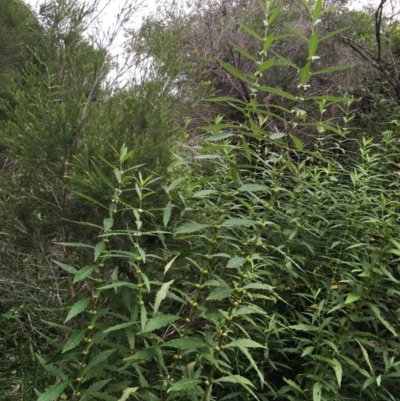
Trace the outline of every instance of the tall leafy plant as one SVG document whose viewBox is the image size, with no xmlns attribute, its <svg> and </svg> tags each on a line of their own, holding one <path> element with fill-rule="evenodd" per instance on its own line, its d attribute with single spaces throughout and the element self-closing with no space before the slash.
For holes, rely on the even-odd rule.
<svg viewBox="0 0 400 401">
<path fill-rule="evenodd" d="M 249 103 L 230 97 L 216 98 L 213 102 L 228 102 L 245 116 L 242 123 L 225 122 L 222 116 L 203 129 L 209 133 L 204 145 L 191 149 L 195 156 L 188 160 L 180 156 L 172 173 L 178 177 L 163 187 L 170 200 L 163 209 L 163 228 L 153 217 L 158 211 L 144 202 L 156 194 L 153 189 L 157 179 L 142 172 L 140 166 L 129 167 L 136 156 L 123 145 L 118 154 L 118 165 L 107 163 L 114 173 L 114 180 L 106 178 L 96 170 L 108 189 L 110 200 L 97 242 L 93 247 L 94 263 L 79 267 L 59 262 L 59 266 L 74 276 L 74 283 L 84 283 L 87 290 L 70 309 L 65 322 L 72 322 L 71 337 L 56 356 L 43 365 L 59 377 L 60 381 L 40 394 L 39 401 L 46 401 L 58 396 L 75 400 L 203 400 L 360 400 L 396 399 L 396 379 L 398 375 L 398 284 L 397 257 L 400 251 L 396 214 L 398 209 L 398 178 L 390 175 L 396 167 L 397 131 L 383 133 L 382 143 L 364 139 L 357 144 L 358 155 L 340 154 L 350 132 L 346 125 L 353 117 L 347 111 L 353 100 L 326 96 L 307 96 L 311 76 L 336 72 L 339 68 L 315 69 L 319 44 L 335 33 L 319 37 L 317 29 L 321 16 L 329 11 L 320 0 L 303 3 L 310 16 L 310 36 L 306 36 L 293 26 L 291 30 L 309 45 L 305 65 L 299 65 L 271 51 L 272 44 L 279 39 L 271 28 L 280 11 L 273 0 L 266 0 L 263 4 L 265 32 L 258 33 L 247 27 L 242 28 L 260 42 L 259 59 L 255 59 L 245 49 L 237 48 L 238 53 L 254 62 L 254 74 L 246 75 L 231 65 L 219 62 L 227 72 L 247 85 L 252 94 Z M 259 78 L 277 66 L 294 69 L 298 75 L 298 91 L 294 93 L 260 85 Z M 344 126 L 323 117 L 330 106 L 343 109 Z M 298 135 L 307 129 L 319 138 L 315 149 L 307 148 Z M 269 104 L 267 108 L 259 101 L 270 94 L 285 98 L 287 106 Z M 286 130 L 270 132 L 269 119 L 280 119 Z M 307 110 L 315 108 L 320 118 L 309 118 Z M 129 240 L 130 248 L 121 247 L 124 238 Z M 55 365 L 61 361 L 65 364 L 62 370 Z M 128 223 L 123 228 L 116 221 Z"/>
</svg>

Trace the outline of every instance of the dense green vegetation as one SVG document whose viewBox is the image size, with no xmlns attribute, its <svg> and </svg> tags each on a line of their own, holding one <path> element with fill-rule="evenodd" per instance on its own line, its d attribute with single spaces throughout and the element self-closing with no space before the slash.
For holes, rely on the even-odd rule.
<svg viewBox="0 0 400 401">
<path fill-rule="evenodd" d="M 194 2 L 188 9 L 167 1 L 137 29 L 129 23 L 139 5 L 128 1 L 120 13 L 114 29 L 105 36 L 98 30 L 100 1 L 50 0 L 35 14 L 20 1 L 0 0 L 0 30 L 18 41 L 0 41 L 1 84 L 0 99 L 0 288 L 0 399 L 5 401 L 174 400 L 294 400 L 399 400 L 400 350 L 398 335 L 400 329 L 399 126 L 398 93 L 400 44 L 398 22 L 383 0 L 377 10 L 354 11 L 346 8 L 347 1 L 266 0 Z M 112 48 L 121 31 L 125 30 L 124 60 L 114 58 Z"/>
</svg>

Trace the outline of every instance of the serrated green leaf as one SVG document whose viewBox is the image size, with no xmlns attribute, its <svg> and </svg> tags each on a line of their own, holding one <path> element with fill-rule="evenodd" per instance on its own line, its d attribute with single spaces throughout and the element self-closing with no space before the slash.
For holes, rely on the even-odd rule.
<svg viewBox="0 0 400 401">
<path fill-rule="evenodd" d="M 64 381 L 56 384 L 47 389 L 43 394 L 41 394 L 37 401 L 52 401 L 60 395 L 64 390 L 72 381 L 73 380 L 67 380 L 69 381 Z"/>
<path fill-rule="evenodd" d="M 111 349 L 112 350 L 108 350 L 101 352 L 93 357 L 90 361 L 90 362 L 86 367 L 83 372 L 84 374 L 89 371 L 93 368 L 99 364 L 100 364 L 107 360 L 110 355 L 115 351 Z M 95 389 L 98 390 L 100 389 Z"/>
<path fill-rule="evenodd" d="M 43 367 L 46 371 L 58 377 L 63 381 L 67 381 L 68 379 L 64 372 L 62 370 L 51 364 L 50 364 L 45 360 L 39 354 L 35 354 L 39 362 Z"/>
<path fill-rule="evenodd" d="M 77 273 L 75 274 L 73 282 L 74 284 L 83 280 L 87 277 L 95 270 L 97 266 L 95 265 L 90 265 L 86 266 L 77 271 Z"/>
<path fill-rule="evenodd" d="M 76 302 L 71 308 L 66 319 L 65 319 L 64 323 L 68 321 L 83 311 L 84 311 L 91 301 L 91 298 L 83 298 Z"/>
<path fill-rule="evenodd" d="M 310 76 L 311 61 L 310 61 L 301 69 L 300 74 L 300 81 L 301 85 L 306 85 L 309 80 Z"/>
<path fill-rule="evenodd" d="M 211 195 L 214 195 L 218 193 L 216 190 L 203 190 L 196 192 L 193 196 L 192 194 L 192 198 L 206 198 Z"/>
<path fill-rule="evenodd" d="M 172 204 L 170 200 L 165 207 L 163 213 L 163 221 L 164 227 L 167 227 L 168 223 L 169 223 L 172 211 Z"/>
<path fill-rule="evenodd" d="M 103 251 L 104 251 L 106 246 L 104 241 L 101 241 L 97 243 L 94 249 L 94 261 L 96 261 L 99 257 Z"/>
<path fill-rule="evenodd" d="M 202 380 L 190 378 L 184 378 L 186 379 L 182 379 L 175 383 L 171 385 L 171 386 L 167 391 L 168 393 L 183 390 L 193 389 L 194 388 L 201 383 L 202 383 Z"/>
<path fill-rule="evenodd" d="M 246 262 L 246 258 L 242 257 L 239 257 L 237 256 L 229 260 L 228 265 L 227 263 L 227 268 L 239 268 L 243 266 Z"/>
<path fill-rule="evenodd" d="M 124 401 L 128 400 L 129 396 L 135 393 L 136 393 L 139 388 L 140 387 L 131 387 L 124 390 L 122 395 L 119 399 L 118 401 Z M 136 395 L 135 398 L 137 399 Z"/>
<path fill-rule="evenodd" d="M 341 363 L 336 359 L 333 359 L 332 362 L 333 366 L 336 376 L 339 388 L 340 388 L 342 379 L 343 371 Z"/>
<path fill-rule="evenodd" d="M 212 346 L 201 339 L 196 337 L 183 337 L 181 338 L 173 339 L 161 345 L 163 347 L 172 347 L 178 349 L 189 349 L 202 348 L 206 347 L 209 348 Z"/>
<path fill-rule="evenodd" d="M 65 345 L 62 351 L 62 353 L 64 353 L 74 348 L 78 345 L 80 344 L 80 343 L 85 337 L 87 330 L 88 329 L 84 329 L 79 331 L 73 332 L 69 339 Z"/>
<path fill-rule="evenodd" d="M 287 379 L 284 377 L 283 379 L 289 386 L 302 394 L 304 394 L 304 392 L 296 383 L 289 379 Z"/>
<path fill-rule="evenodd" d="M 297 325 L 293 325 L 288 327 L 293 330 L 303 331 L 307 332 L 308 331 L 313 331 L 320 330 L 316 327 L 311 325 L 303 324 L 299 324 Z"/>
<path fill-rule="evenodd" d="M 161 304 L 161 303 L 166 297 L 170 287 L 173 283 L 176 280 L 172 280 L 168 282 L 163 284 L 158 292 L 157 292 L 154 305 L 154 315 L 156 314 Z"/>
<path fill-rule="evenodd" d="M 157 357 L 157 354 L 154 348 L 146 348 L 136 352 L 131 356 L 124 358 L 124 361 L 126 361 L 134 364 L 140 362 L 147 361 L 154 358 L 155 357 Z"/>
<path fill-rule="evenodd" d="M 207 300 L 221 300 L 230 297 L 231 295 L 234 291 L 232 288 L 226 287 L 221 287 L 214 289 L 207 298 Z"/>
<path fill-rule="evenodd" d="M 255 387 L 253 383 L 249 380 L 242 376 L 238 375 L 231 375 L 227 376 L 224 376 L 213 381 L 217 383 L 222 383 L 226 382 L 238 384 L 242 385 L 254 398 L 254 399 L 259 400 L 259 399 L 256 395 L 252 390 L 251 387 Z"/>
<path fill-rule="evenodd" d="M 245 226 L 255 224 L 255 222 L 251 220 L 244 218 L 229 218 L 231 219 L 224 220 L 221 226 Z"/>
<path fill-rule="evenodd" d="M 94 393 L 102 389 L 106 384 L 110 382 L 111 379 L 104 379 L 90 385 L 83 393 L 83 395 L 94 395 Z"/>
<path fill-rule="evenodd" d="M 130 327 L 136 324 L 136 322 L 132 321 L 131 322 L 127 322 L 116 325 L 108 328 L 103 331 L 105 333 L 107 333 L 119 330 L 124 329 L 128 327 Z"/>
<path fill-rule="evenodd" d="M 269 188 L 267 186 L 259 184 L 245 184 L 239 188 L 239 191 L 244 192 L 255 192 L 264 191 L 268 191 Z"/>
<path fill-rule="evenodd" d="M 237 339 L 239 340 L 235 340 L 230 343 L 227 344 L 223 347 L 235 347 L 254 348 L 265 348 L 267 347 L 253 340 L 249 339 Z"/>
<path fill-rule="evenodd" d="M 206 228 L 210 227 L 210 225 L 208 224 L 193 223 L 189 223 L 180 227 L 176 230 L 174 234 L 176 235 L 181 234 L 188 234 L 200 231 Z"/>
<path fill-rule="evenodd" d="M 372 377 L 367 378 L 364 383 L 362 389 L 363 391 L 372 384 L 376 382 L 376 378 L 372 376 Z"/>
<path fill-rule="evenodd" d="M 264 61 L 260 66 L 258 70 L 261 73 L 275 65 L 275 60 L 273 59 L 269 59 L 265 61 Z"/>
<path fill-rule="evenodd" d="M 268 18 L 268 26 L 270 26 L 275 20 L 278 17 L 283 6 L 281 5 L 279 5 L 269 13 Z"/>
<path fill-rule="evenodd" d="M 143 331 L 143 333 L 151 332 L 159 329 L 179 319 L 180 319 L 180 317 L 175 315 L 159 315 L 161 316 L 154 317 L 149 320 L 145 325 Z"/>
<path fill-rule="evenodd" d="M 309 346 L 305 348 L 301 356 L 302 358 L 312 353 L 315 349 L 315 347 L 313 346 Z"/>
<path fill-rule="evenodd" d="M 303 142 L 302 144 L 301 140 L 294 136 L 291 136 L 291 138 L 293 141 L 298 151 L 302 151 L 303 149 Z"/>
<path fill-rule="evenodd" d="M 361 298 L 361 294 L 357 293 L 350 293 L 347 297 L 345 301 L 345 304 L 349 304 L 354 302 L 360 299 Z"/>
<path fill-rule="evenodd" d="M 105 218 L 103 222 L 104 232 L 108 232 L 112 227 L 114 223 L 114 220 L 110 218 Z"/>
<path fill-rule="evenodd" d="M 368 303 L 368 305 L 374 313 L 379 320 L 393 335 L 397 337 L 397 333 L 396 331 L 391 324 L 384 319 L 381 315 L 379 308 L 375 305 L 371 303 Z"/>
</svg>

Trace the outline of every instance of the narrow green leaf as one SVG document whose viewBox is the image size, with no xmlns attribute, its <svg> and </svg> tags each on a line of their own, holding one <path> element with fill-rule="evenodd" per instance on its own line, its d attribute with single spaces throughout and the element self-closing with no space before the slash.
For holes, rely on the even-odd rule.
<svg viewBox="0 0 400 401">
<path fill-rule="evenodd" d="M 154 315 L 156 314 L 161 304 L 161 303 L 166 297 L 170 287 L 173 283 L 176 280 L 172 280 L 168 282 L 163 284 L 158 292 L 157 292 L 154 305 Z"/>
<path fill-rule="evenodd" d="M 275 60 L 273 59 L 269 59 L 265 61 L 264 61 L 260 66 L 258 70 L 261 73 L 275 65 Z"/>
<path fill-rule="evenodd" d="M 291 380 L 284 377 L 283 380 L 292 388 L 304 395 L 304 391 L 300 388 L 298 384 L 297 384 Z"/>
<path fill-rule="evenodd" d="M 254 398 L 254 399 L 259 400 L 259 399 L 256 395 L 252 390 L 251 387 L 255 387 L 253 383 L 251 381 L 244 377 L 239 375 L 228 375 L 230 376 L 225 376 L 217 379 L 213 382 L 218 383 L 224 383 L 226 382 L 238 384 L 242 385 Z"/>
<path fill-rule="evenodd" d="M 257 59 L 245 50 L 233 43 L 232 44 L 232 45 L 235 49 L 237 51 L 245 57 L 250 60 L 256 63 L 257 61 Z"/>
<path fill-rule="evenodd" d="M 169 223 L 172 211 L 172 204 L 170 200 L 165 207 L 164 209 L 163 216 L 163 221 L 164 227 L 167 227 L 168 223 Z"/>
<path fill-rule="evenodd" d="M 235 347 L 254 348 L 266 348 L 265 346 L 253 340 L 249 339 L 239 339 L 232 341 L 232 342 L 225 345 L 224 347 Z"/>
<path fill-rule="evenodd" d="M 109 209 L 109 208 L 98 201 L 97 200 L 86 195 L 74 190 L 70 191 L 72 192 L 76 195 L 86 200 L 87 200 L 92 203 L 96 204 L 101 207 L 107 210 Z"/>
<path fill-rule="evenodd" d="M 255 31 L 250 28 L 246 26 L 241 24 L 242 25 L 240 25 L 243 30 L 244 30 L 252 36 L 261 41 L 263 41 L 263 40 Z"/>
<path fill-rule="evenodd" d="M 291 138 L 293 141 L 298 151 L 302 151 L 303 149 L 303 145 L 300 139 L 299 139 L 293 135 L 292 134 Z"/>
<path fill-rule="evenodd" d="M 179 185 L 182 183 L 183 179 L 182 178 L 178 178 L 174 180 L 173 181 L 168 187 L 167 193 L 168 191 L 168 193 L 172 191 L 174 189 Z"/>
<path fill-rule="evenodd" d="M 229 73 L 233 76 L 239 79 L 244 82 L 250 82 L 243 74 L 243 73 L 236 68 L 231 65 L 227 63 L 222 61 L 223 60 L 218 60 L 218 63 Z"/>
<path fill-rule="evenodd" d="M 361 349 L 363 356 L 367 363 L 369 368 L 372 375 L 374 375 L 374 370 L 370 361 L 369 356 L 367 351 L 362 345 L 359 341 L 357 341 Z"/>
<path fill-rule="evenodd" d="M 64 270 L 74 275 L 79 271 L 77 269 L 71 266 L 61 262 L 54 260 L 54 264 L 55 263 Z"/>
<path fill-rule="evenodd" d="M 96 261 L 104 250 L 105 250 L 105 242 L 103 241 L 101 241 L 97 243 L 94 249 L 94 261 Z"/>
<path fill-rule="evenodd" d="M 66 319 L 65 319 L 64 323 L 68 321 L 83 311 L 84 311 L 91 301 L 91 298 L 83 298 L 76 302 L 71 308 Z"/>
<path fill-rule="evenodd" d="M 301 69 L 300 74 L 300 82 L 302 86 L 306 85 L 309 80 L 310 76 L 311 61 L 310 61 Z"/>
<path fill-rule="evenodd" d="M 341 363 L 336 359 L 333 359 L 332 361 L 334 370 L 336 375 L 337 380 L 339 388 L 340 388 L 342 379 L 343 371 Z"/>
<path fill-rule="evenodd" d="M 281 5 L 280 5 L 276 7 L 276 8 L 271 11 L 268 17 L 268 26 L 270 26 L 275 20 L 278 17 L 283 6 Z"/>
<path fill-rule="evenodd" d="M 380 321 L 393 335 L 397 337 L 397 333 L 393 326 L 382 317 L 380 311 L 377 306 L 371 303 L 368 303 L 368 305 Z"/>
<path fill-rule="evenodd" d="M 169 270 L 172 266 L 174 262 L 179 255 L 175 256 L 170 262 L 168 262 L 164 269 L 164 276 L 166 275 Z"/>
<path fill-rule="evenodd" d="M 43 394 L 41 394 L 37 401 L 52 401 L 56 398 L 61 395 L 61 394 L 67 386 L 71 383 L 72 383 L 72 380 L 67 380 L 69 381 L 64 381 L 56 384 L 47 389 Z"/>
<path fill-rule="evenodd" d="M 340 33 L 349 29 L 349 27 L 344 27 L 346 28 L 343 28 L 330 32 L 327 34 L 321 37 L 319 40 L 320 43 L 325 40 Z"/>
<path fill-rule="evenodd" d="M 108 232 L 112 227 L 114 223 L 114 220 L 110 218 L 105 218 L 103 222 L 104 232 Z"/>
<path fill-rule="evenodd" d="M 354 302 L 360 299 L 361 298 L 361 294 L 355 293 L 350 293 L 347 297 L 345 301 L 345 304 L 349 304 Z"/>
<path fill-rule="evenodd" d="M 95 265 L 90 265 L 86 266 L 77 271 L 77 272 L 75 275 L 73 282 L 74 284 L 83 280 L 87 277 L 95 270 L 97 266 Z"/>
<path fill-rule="evenodd" d="M 364 383 L 362 389 L 363 391 L 372 384 L 376 382 L 376 378 L 373 376 L 368 378 L 367 378 Z"/>
<path fill-rule="evenodd" d="M 322 392 L 322 388 L 320 382 L 315 382 L 313 386 L 313 401 L 321 401 Z"/>
<path fill-rule="evenodd" d="M 235 136 L 235 134 L 228 132 L 219 132 L 221 133 L 217 133 L 207 138 L 207 141 L 218 141 L 229 138 Z"/>
<path fill-rule="evenodd" d="M 331 67 L 323 69 L 314 72 L 313 71 L 311 75 L 315 75 L 322 74 L 330 73 L 340 71 L 346 70 L 350 67 L 346 66 L 338 66 L 336 67 Z"/>
<path fill-rule="evenodd" d="M 116 282 L 102 286 L 97 289 L 101 290 L 112 289 L 122 287 L 126 287 L 131 288 L 136 290 L 138 289 L 137 285 L 130 282 L 122 281 L 114 281 Z"/>
<path fill-rule="evenodd" d="M 318 47 L 318 40 L 317 33 L 318 32 L 314 31 L 309 41 L 308 51 L 309 53 L 309 61 L 310 63 L 312 59 L 315 54 Z"/>
<path fill-rule="evenodd" d="M 64 353 L 74 348 L 78 345 L 80 344 L 80 343 L 84 338 L 86 334 L 87 330 L 88 329 L 84 329 L 82 330 L 73 332 L 69 339 L 65 345 L 62 351 L 62 353 Z"/>
<path fill-rule="evenodd" d="M 55 376 L 59 377 L 62 381 L 66 381 L 68 380 L 67 377 L 64 372 L 60 369 L 51 364 L 47 363 L 47 361 L 42 358 L 39 354 L 35 354 L 39 362 L 45 370 Z"/>
<path fill-rule="evenodd" d="M 308 38 L 299 30 L 295 27 L 290 24 L 286 24 L 287 27 L 299 37 L 301 38 L 308 43 Z"/>
<path fill-rule="evenodd" d="M 184 378 L 186 379 L 182 379 L 175 383 L 171 385 L 171 386 L 167 391 L 168 393 L 183 390 L 193 389 L 201 383 L 202 383 L 202 380 L 191 378 Z"/>
<path fill-rule="evenodd" d="M 260 90 L 265 92 L 274 93 L 286 99 L 295 101 L 296 99 L 296 97 L 289 93 L 275 88 L 263 86 L 260 86 L 259 88 Z"/>
</svg>

